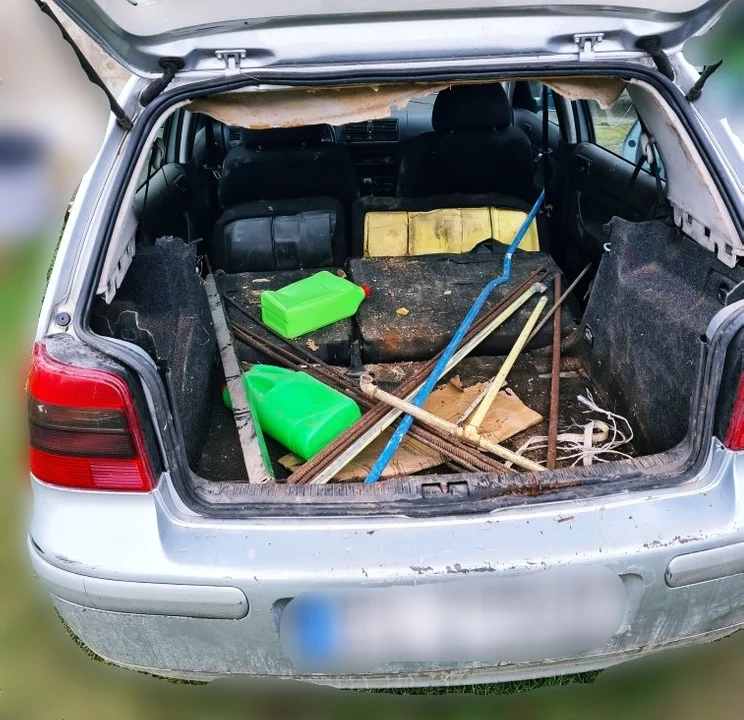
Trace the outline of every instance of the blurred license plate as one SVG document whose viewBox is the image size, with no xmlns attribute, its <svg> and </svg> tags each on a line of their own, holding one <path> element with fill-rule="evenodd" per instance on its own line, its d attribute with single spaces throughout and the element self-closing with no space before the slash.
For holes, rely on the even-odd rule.
<svg viewBox="0 0 744 720">
<path fill-rule="evenodd" d="M 280 619 L 280 640 L 285 653 L 299 667 L 307 672 L 362 671 L 390 662 L 529 662 L 573 656 L 602 648 L 624 624 L 627 602 L 623 583 L 617 574 L 602 566 L 557 568 L 513 577 L 494 578 L 490 577 L 469 578 L 418 586 L 342 589 L 300 595 L 289 602 Z"/>
</svg>

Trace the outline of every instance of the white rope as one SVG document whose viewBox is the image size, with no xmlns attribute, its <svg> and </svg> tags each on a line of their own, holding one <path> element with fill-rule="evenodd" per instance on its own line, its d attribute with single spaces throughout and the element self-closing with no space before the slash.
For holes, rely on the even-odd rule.
<svg viewBox="0 0 744 720">
<path fill-rule="evenodd" d="M 604 416 L 604 420 L 591 420 L 584 425 L 574 422 L 558 435 L 557 440 L 558 462 L 572 461 L 571 467 L 579 464 L 590 465 L 594 462 L 609 462 L 622 458 L 632 458 L 628 454 L 617 449 L 633 440 L 634 435 L 631 425 L 625 417 L 602 408 L 597 405 L 591 392 L 587 388 L 585 396 L 577 396 L 578 401 L 587 408 L 583 414 L 595 413 Z M 515 452 L 519 455 L 529 452 L 547 449 L 547 436 L 532 436 Z M 536 460 L 540 464 L 544 464 L 545 460 Z M 506 466 L 511 468 L 511 463 L 507 461 Z"/>
</svg>

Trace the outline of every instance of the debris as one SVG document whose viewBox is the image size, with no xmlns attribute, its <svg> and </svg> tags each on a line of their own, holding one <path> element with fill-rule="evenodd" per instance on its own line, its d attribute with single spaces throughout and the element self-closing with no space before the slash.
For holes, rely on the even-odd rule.
<svg viewBox="0 0 744 720">
<path fill-rule="evenodd" d="M 345 279 L 348 277 L 346 272 L 342 269 L 340 268 L 336 270 L 336 274 L 337 276 Z"/>
<path fill-rule="evenodd" d="M 302 468 L 301 482 L 310 477 L 310 484 L 323 484 L 328 482 L 344 467 L 398 418 L 401 413 L 396 409 L 391 410 L 384 404 L 378 404 L 375 414 L 369 413 L 364 417 L 358 427 L 351 430 L 347 437 L 339 437 L 337 447 L 328 450 L 328 455 L 313 461 Z M 546 288 L 537 279 L 544 277 L 545 269 L 540 269 L 528 277 L 525 281 L 471 328 L 470 332 L 466 333 L 463 344 L 447 363 L 438 375 L 438 380 L 467 356 L 531 298 L 534 294 L 544 292 Z M 419 373 L 395 391 L 402 397 L 412 398 L 421 388 L 420 383 L 422 377 L 436 369 L 438 360 L 442 357 L 442 352 L 424 365 Z"/>
<path fill-rule="evenodd" d="M 540 423 L 543 417 L 530 409 L 512 391 L 504 391 L 498 395 L 482 426 L 483 436 L 494 442 L 501 442 Z M 411 475 L 443 464 L 444 458 L 441 453 L 407 437 L 401 445 L 383 474 L 383 478 Z M 481 383 L 459 389 L 450 382 L 439 386 L 428 399 L 423 408 L 445 420 L 452 421 L 475 396 L 479 395 L 486 384 Z M 366 477 L 375 460 L 392 434 L 392 430 L 386 430 L 334 477 L 334 482 L 358 481 Z M 294 456 L 288 455 L 278 461 L 289 470 L 294 471 L 302 461 Z"/>
<path fill-rule="evenodd" d="M 447 290 L 442 293 L 446 296 L 448 296 L 452 294 L 452 290 Z"/>
<path fill-rule="evenodd" d="M 494 290 L 510 280 L 512 257 L 545 201 L 545 191 L 543 190 L 509 246 L 504 256 L 502 274 L 485 285 L 446 347 L 439 356 L 429 376 L 412 399 L 415 407 L 422 407 L 426 399 L 444 373 L 446 367 L 456 353 L 468 331 L 475 321 L 477 316 Z M 379 479 L 385 466 L 389 462 L 398 446 L 413 423 L 413 414 L 407 413 L 398 426 L 391 439 L 366 479 L 365 483 L 374 483 Z"/>
<path fill-rule="evenodd" d="M 462 392 L 464 389 L 459 375 L 456 375 L 450 379 L 449 384 L 453 387 Z"/>
<path fill-rule="evenodd" d="M 529 335 L 537 322 L 539 317 L 547 303 L 547 297 L 541 297 L 520 334 L 489 387 L 487 392 L 474 414 L 465 427 L 465 431 L 473 436 L 477 435 L 484 418 L 494 400 L 504 383 L 509 372 L 525 346 Z"/>
<path fill-rule="evenodd" d="M 396 310 L 396 314 L 400 315 L 401 316 L 406 316 L 409 314 L 409 310 L 404 307 L 402 307 Z"/>
<path fill-rule="evenodd" d="M 312 338 L 309 338 L 306 343 L 308 348 L 313 351 L 318 351 L 319 347 L 314 341 Z"/>
<path fill-rule="evenodd" d="M 595 402 L 591 393 L 587 389 L 586 396 L 577 396 L 578 401 L 588 408 L 584 413 L 594 413 L 604 415 L 608 422 L 593 419 L 584 425 L 573 424 L 557 435 L 557 450 L 562 454 L 557 457 L 557 461 L 575 466 L 579 464 L 589 465 L 595 462 L 607 462 L 621 458 L 630 458 L 630 455 L 617 449 L 631 442 L 634 436 L 629 421 L 624 417 L 601 408 Z M 547 448 L 547 436 L 533 436 L 522 445 L 516 452 L 520 456 L 529 451 L 543 450 Z M 619 424 L 625 424 L 627 433 L 620 429 Z M 608 459 L 605 455 L 611 455 Z"/>
<path fill-rule="evenodd" d="M 375 386 L 371 376 L 364 374 L 360 380 L 360 386 L 363 392 L 373 398 L 386 403 L 402 411 L 426 424 L 454 437 L 460 438 L 502 459 L 507 460 L 527 470 L 536 472 L 544 470 L 540 465 L 511 451 L 496 443 L 491 441 L 474 431 L 461 428 L 454 423 L 444 420 L 422 408 L 416 406 L 381 390 Z"/>
</svg>

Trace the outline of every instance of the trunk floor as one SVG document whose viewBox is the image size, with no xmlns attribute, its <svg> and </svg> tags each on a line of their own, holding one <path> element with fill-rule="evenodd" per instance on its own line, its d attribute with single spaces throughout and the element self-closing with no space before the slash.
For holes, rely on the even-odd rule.
<svg viewBox="0 0 744 720">
<path fill-rule="evenodd" d="M 195 471 L 202 477 L 215 481 L 246 482 L 247 478 L 232 414 L 223 404 L 219 388 L 215 387 L 212 399 L 211 419 L 207 440 Z M 548 348 L 519 357 L 508 377 L 508 385 L 526 405 L 543 416 L 543 422 L 503 442 L 504 446 L 516 451 L 529 437 L 547 435 L 551 384 L 550 350 Z M 586 408 L 576 397 L 591 392 L 600 407 L 614 411 L 614 403 L 587 378 L 577 358 L 563 357 L 561 367 L 559 429 L 562 433 L 571 424 L 585 424 L 591 419 L 602 419 L 601 415 L 586 412 Z M 463 385 L 468 386 L 490 380 L 495 374 L 503 361 L 503 357 L 475 357 L 466 359 L 442 381 L 458 375 Z M 389 391 L 416 371 L 422 364 L 417 362 L 366 365 L 375 376 L 380 387 Z M 289 472 L 276 461 L 289 451 L 266 435 L 266 442 L 277 480 L 281 482 L 288 477 Z M 532 460 L 544 461 L 544 450 L 537 450 L 527 454 Z M 631 444 L 619 448 L 632 456 L 637 456 Z M 424 474 L 443 472 L 452 473 L 449 468 L 428 469 Z M 573 461 L 558 462 L 559 467 L 569 466 Z"/>
</svg>

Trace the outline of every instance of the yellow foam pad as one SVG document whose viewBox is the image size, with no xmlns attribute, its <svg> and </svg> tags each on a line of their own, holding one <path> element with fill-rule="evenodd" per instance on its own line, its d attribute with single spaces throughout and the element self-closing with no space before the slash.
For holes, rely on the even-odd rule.
<svg viewBox="0 0 744 720">
<path fill-rule="evenodd" d="M 468 253 L 479 243 L 491 237 L 506 245 L 510 244 L 527 216 L 525 212 L 495 207 L 438 209 L 424 212 L 372 212 L 365 214 L 364 245 L 366 257 L 421 255 L 443 253 Z M 533 221 L 520 244 L 520 249 L 530 252 L 539 251 L 539 241 L 536 221 Z"/>
</svg>

